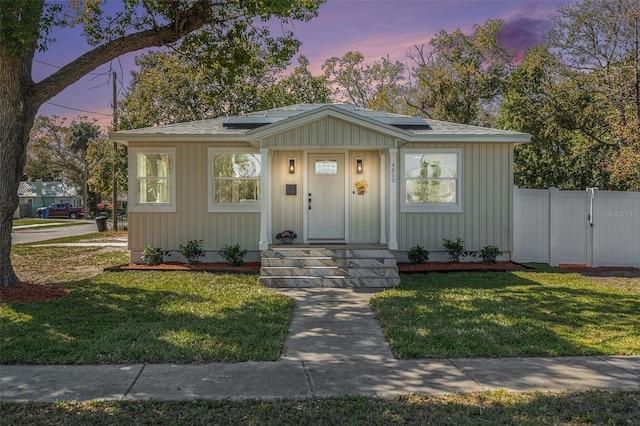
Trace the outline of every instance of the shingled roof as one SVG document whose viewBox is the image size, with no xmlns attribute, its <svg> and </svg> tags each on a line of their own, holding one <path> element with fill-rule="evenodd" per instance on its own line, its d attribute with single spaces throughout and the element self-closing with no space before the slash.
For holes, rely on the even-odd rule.
<svg viewBox="0 0 640 426">
<path fill-rule="evenodd" d="M 132 140 L 165 140 L 169 138 L 190 141 L 252 141 L 270 127 L 283 126 L 288 122 L 298 122 L 306 116 L 318 117 L 324 112 L 353 122 L 370 123 L 382 130 L 386 129 L 396 137 L 410 141 L 434 142 L 455 140 L 484 141 L 500 140 L 506 142 L 522 143 L 531 141 L 531 134 L 492 128 L 460 124 L 366 109 L 350 104 L 338 104 L 299 104 L 241 115 L 220 117 L 211 119 L 115 132 L 109 135 L 112 140 L 125 142 Z"/>
<path fill-rule="evenodd" d="M 79 193 L 77 187 L 65 182 L 30 182 L 24 181 L 19 183 L 18 192 L 18 196 L 23 198 L 42 197 L 53 197 L 68 198 L 77 196 Z M 37 188 L 40 183 L 41 185 L 41 191 Z"/>
</svg>

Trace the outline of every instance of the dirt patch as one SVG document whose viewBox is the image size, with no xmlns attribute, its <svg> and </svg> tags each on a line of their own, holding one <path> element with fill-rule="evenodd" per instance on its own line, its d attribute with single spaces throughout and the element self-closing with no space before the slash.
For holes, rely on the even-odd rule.
<svg viewBox="0 0 640 426">
<path fill-rule="evenodd" d="M 593 277 L 617 277 L 640 278 L 640 268 L 628 267 L 604 267 L 590 268 L 583 265 L 559 265 L 560 268 L 571 272 L 578 273 L 584 276 Z"/>
<path fill-rule="evenodd" d="M 640 294 L 640 268 L 626 267 L 607 267 L 589 268 L 583 265 L 560 265 L 561 269 L 580 274 L 585 277 L 602 285 L 620 290 L 630 291 Z"/>
<path fill-rule="evenodd" d="M 4 303 L 25 302 L 34 302 L 50 300 L 56 300 L 71 292 L 68 289 L 52 287 L 44 285 L 31 283 L 23 283 L 20 286 L 4 288 L 0 288 L 0 302 Z"/>
<path fill-rule="evenodd" d="M 166 262 L 161 264 L 150 266 L 142 264 L 132 264 L 121 265 L 105 268 L 104 270 L 113 272 L 131 270 L 171 271 L 195 271 L 218 272 L 255 273 L 259 273 L 260 269 L 260 262 L 246 262 L 240 266 L 233 266 L 227 263 L 221 262 L 198 262 L 193 265 L 188 265 L 184 263 L 174 262 Z"/>
<path fill-rule="evenodd" d="M 487 264 L 472 262 L 456 263 L 434 262 L 425 262 L 427 263 L 413 265 L 406 263 L 398 263 L 399 273 L 412 273 L 435 272 L 468 271 L 466 272 L 487 271 L 510 271 L 527 270 L 524 266 L 510 262 L 499 262 L 492 264 Z"/>
</svg>

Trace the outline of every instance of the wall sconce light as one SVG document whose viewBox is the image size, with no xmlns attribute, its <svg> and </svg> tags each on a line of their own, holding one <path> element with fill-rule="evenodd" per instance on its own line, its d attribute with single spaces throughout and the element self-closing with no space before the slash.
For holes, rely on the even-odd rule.
<svg viewBox="0 0 640 426">
<path fill-rule="evenodd" d="M 363 174 L 363 159 L 361 158 L 356 158 L 356 173 L 359 174 Z"/>
<path fill-rule="evenodd" d="M 288 165 L 289 174 L 294 174 L 295 172 L 295 158 L 289 158 L 289 167 Z"/>
</svg>

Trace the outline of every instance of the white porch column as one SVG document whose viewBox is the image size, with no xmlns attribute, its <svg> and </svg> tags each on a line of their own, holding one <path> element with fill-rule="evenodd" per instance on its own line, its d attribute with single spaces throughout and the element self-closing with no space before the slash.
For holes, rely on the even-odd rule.
<svg viewBox="0 0 640 426">
<path fill-rule="evenodd" d="M 259 250 L 267 250 L 269 244 L 268 240 L 269 232 L 268 234 L 270 211 L 270 203 L 269 201 L 271 197 L 270 192 L 270 167 L 268 159 L 269 155 L 269 148 L 260 148 L 261 158 L 261 192 L 260 225 L 260 235 Z"/>
<path fill-rule="evenodd" d="M 389 181 L 389 237 L 388 248 L 391 250 L 398 250 L 397 233 L 397 213 L 398 199 L 397 192 L 398 166 L 397 158 L 398 148 L 389 148 L 389 169 L 388 173 Z"/>
<path fill-rule="evenodd" d="M 380 244 L 387 244 L 386 231 L 386 211 L 388 207 L 386 203 L 387 185 L 387 173 L 386 154 L 380 154 L 380 240 Z"/>
</svg>

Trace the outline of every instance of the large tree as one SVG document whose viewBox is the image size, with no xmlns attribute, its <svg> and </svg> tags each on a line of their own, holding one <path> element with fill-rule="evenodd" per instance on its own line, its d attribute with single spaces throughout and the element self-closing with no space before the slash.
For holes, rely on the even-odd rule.
<svg viewBox="0 0 640 426">
<path fill-rule="evenodd" d="M 369 64 L 359 51 L 349 51 L 342 58 L 334 57 L 327 59 L 322 67 L 326 79 L 331 86 L 335 99 L 345 102 L 350 102 L 358 106 L 368 108 L 400 113 L 406 109 L 405 96 L 408 90 L 407 86 L 404 84 L 406 68 L 404 64 L 398 61 L 392 62 L 388 56 Z"/>
<path fill-rule="evenodd" d="M 579 126 L 580 131 L 599 145 L 611 145 L 614 149 L 606 170 L 611 173 L 610 189 L 640 191 L 640 2 L 636 0 L 585 0 L 560 9 L 549 37 L 550 46 L 561 56 L 564 64 L 573 71 L 578 90 L 590 94 L 592 101 L 584 115 L 586 125 Z M 597 119 L 587 119 L 590 114 Z"/>
<path fill-rule="evenodd" d="M 45 181 L 51 181 L 66 180 L 75 183 L 79 188 L 79 182 L 75 181 L 75 174 L 61 162 L 66 160 L 69 152 L 68 145 L 68 126 L 64 125 L 67 119 L 55 116 L 38 116 L 35 120 L 30 135 L 25 166 L 23 172 L 23 179 L 30 181 L 38 179 Z"/>
<path fill-rule="evenodd" d="M 193 53 L 218 54 L 230 63 L 242 52 L 243 43 L 228 52 L 218 51 L 218 44 L 229 37 L 233 38 L 255 27 L 255 21 L 278 17 L 282 19 L 310 19 L 316 13 L 320 0 L 284 0 L 263 2 L 226 0 L 158 1 L 130 0 L 122 3 L 121 9 L 112 14 L 106 12 L 101 1 L 60 3 L 46 4 L 44 0 L 14 0 L 2 3 L 0 10 L 0 116 L 0 231 L 0 286 L 5 287 L 20 284 L 10 261 L 12 218 L 18 203 L 17 189 L 25 162 L 29 133 L 38 110 L 42 104 L 97 67 L 126 53 L 154 46 L 168 45 L 184 38 L 184 43 L 191 43 Z M 50 35 L 55 26 L 83 25 L 83 34 L 90 46 L 90 50 L 38 83 L 32 80 L 32 65 L 36 49 L 45 50 L 53 41 Z M 187 36 L 200 28 L 207 30 L 191 37 Z M 291 34 L 287 34 L 284 39 L 290 39 Z"/>
<path fill-rule="evenodd" d="M 473 34 L 469 35 L 458 29 L 451 33 L 442 30 L 430 40 L 428 48 L 423 45 L 414 47 L 408 54 L 414 65 L 412 72 L 417 83 L 415 107 L 430 118 L 466 124 L 484 124 L 491 123 L 490 113 L 503 88 L 506 79 L 512 67 L 513 53 L 502 46 L 497 37 L 504 25 L 503 20 L 487 20 L 484 25 L 474 25 Z"/>
<path fill-rule="evenodd" d="M 90 161 L 87 155 L 89 144 L 98 140 L 101 134 L 100 127 L 96 124 L 83 120 L 78 122 L 72 122 L 70 129 L 69 141 L 71 150 L 79 161 L 81 168 L 82 178 L 83 204 L 85 211 L 85 218 L 88 218 L 88 191 L 89 169 Z"/>
<path fill-rule="evenodd" d="M 597 114 L 601 109 L 594 105 L 593 95 L 580 88 L 572 73 L 568 73 L 561 61 L 544 46 L 539 46 L 527 52 L 522 62 L 510 76 L 501 106 L 498 124 L 501 128 L 532 133 L 532 143 L 518 146 L 515 152 L 515 183 L 521 187 L 538 188 L 558 187 L 562 189 L 582 189 L 595 186 L 602 188 L 608 188 L 609 176 L 605 166 L 614 152 L 612 145 L 596 141 L 606 137 L 602 124 L 603 116 Z M 587 129 L 595 137 L 588 137 L 581 128 Z"/>
<path fill-rule="evenodd" d="M 640 62 L 640 2 L 627 0 L 589 0 L 562 8 L 549 35 L 549 44 L 530 50 L 510 78 L 501 111 L 500 125 L 506 128 L 533 133 L 533 144 L 518 147 L 516 151 L 516 184 L 528 187 L 544 187 L 554 186 L 566 189 L 582 189 L 595 186 L 603 189 L 640 190 L 640 113 L 639 107 Z"/>
<path fill-rule="evenodd" d="M 100 198 L 111 198 L 113 193 L 113 177 L 114 163 L 115 161 L 117 192 L 119 194 L 126 194 L 128 187 L 127 164 L 127 148 L 116 145 L 116 150 L 106 137 L 101 137 L 90 142 L 87 148 L 87 156 L 89 163 L 89 176 L 88 185 L 92 193 L 99 194 Z"/>
<path fill-rule="evenodd" d="M 269 87 L 261 93 L 261 108 L 268 109 L 300 103 L 327 103 L 331 102 L 330 97 L 331 93 L 328 82 L 324 76 L 314 76 L 308 69 L 309 62 L 307 58 L 301 55 L 298 59 L 298 64 L 290 74 L 280 77 L 275 84 Z"/>
</svg>

